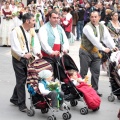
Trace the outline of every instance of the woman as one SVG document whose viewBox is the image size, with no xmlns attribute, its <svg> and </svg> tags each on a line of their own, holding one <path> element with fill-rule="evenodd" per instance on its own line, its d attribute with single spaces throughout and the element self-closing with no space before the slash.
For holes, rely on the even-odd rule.
<svg viewBox="0 0 120 120">
<path fill-rule="evenodd" d="M 71 34 L 70 34 L 72 31 L 72 20 L 73 22 L 72 15 L 70 13 L 70 8 L 65 7 L 65 8 L 62 9 L 63 14 L 63 18 L 61 18 L 61 24 L 65 31 L 67 38 L 70 39 L 71 38 Z"/>
<path fill-rule="evenodd" d="M 106 27 L 108 23 L 111 19 L 111 15 L 112 11 L 111 9 L 106 9 L 105 14 L 105 18 L 104 20 L 105 22 Z"/>
<path fill-rule="evenodd" d="M 6 8 L 2 9 L 3 18 L 1 30 L 2 46 L 5 47 L 10 46 L 10 38 L 9 40 L 10 35 L 12 20 L 12 13 L 9 7 L 10 3 L 8 2 L 5 3 L 5 7 Z"/>
<path fill-rule="evenodd" d="M 107 25 L 107 27 L 116 45 L 116 48 L 117 46 L 119 50 L 120 48 L 120 23 L 118 19 L 118 13 L 116 12 L 112 12 L 111 15 L 111 21 L 110 19 Z M 107 64 L 106 66 L 107 57 L 106 56 L 102 58 L 102 64 L 103 70 L 106 70 Z"/>
<path fill-rule="evenodd" d="M 74 6 L 70 6 L 71 10 L 71 14 L 73 19 L 72 28 L 72 32 L 75 36 L 75 31 L 77 23 L 79 17 L 77 12 L 74 8 Z"/>
<path fill-rule="evenodd" d="M 111 19 L 108 23 L 107 26 L 110 33 L 115 42 L 117 47 L 120 49 L 120 23 L 118 19 L 118 13 L 116 12 L 112 12 L 111 15 Z"/>
</svg>

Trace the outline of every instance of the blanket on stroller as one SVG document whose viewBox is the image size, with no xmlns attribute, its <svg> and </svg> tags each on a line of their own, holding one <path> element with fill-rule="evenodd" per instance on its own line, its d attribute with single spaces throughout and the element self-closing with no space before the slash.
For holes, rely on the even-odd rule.
<svg viewBox="0 0 120 120">
<path fill-rule="evenodd" d="M 47 70 L 53 71 L 52 66 L 51 67 L 50 62 L 49 64 L 46 60 L 42 59 L 38 59 L 36 60 L 30 64 L 28 65 L 27 72 L 27 81 L 26 81 L 28 89 L 29 92 L 34 94 L 34 91 L 38 93 L 40 93 L 38 87 L 38 83 L 39 81 L 38 76 L 38 72 L 40 72 L 42 70 L 49 69 Z"/>
<path fill-rule="evenodd" d="M 100 97 L 99 97 L 94 89 L 87 84 L 86 83 L 83 83 L 79 84 L 77 87 L 76 85 L 77 90 L 83 93 L 83 96 L 86 103 L 89 109 L 95 110 L 95 109 L 99 108 L 101 101 Z"/>
</svg>

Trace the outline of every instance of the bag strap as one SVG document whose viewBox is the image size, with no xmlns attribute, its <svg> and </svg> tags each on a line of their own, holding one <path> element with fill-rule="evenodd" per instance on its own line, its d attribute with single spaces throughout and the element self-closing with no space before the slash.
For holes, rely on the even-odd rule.
<svg viewBox="0 0 120 120">
<path fill-rule="evenodd" d="M 22 26 L 20 26 L 21 29 L 24 36 L 26 45 L 28 52 L 29 52 L 28 42 L 24 31 Z"/>
</svg>

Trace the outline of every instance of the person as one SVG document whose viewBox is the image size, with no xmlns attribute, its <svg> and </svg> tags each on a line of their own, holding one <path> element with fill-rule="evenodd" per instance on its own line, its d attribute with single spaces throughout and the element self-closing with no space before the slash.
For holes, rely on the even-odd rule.
<svg viewBox="0 0 120 120">
<path fill-rule="evenodd" d="M 76 87 L 78 85 L 82 82 L 87 82 L 88 81 L 88 77 L 86 75 L 85 79 L 81 79 L 83 78 L 79 75 L 81 74 L 77 74 L 79 73 L 75 70 L 71 69 L 72 70 L 68 70 L 67 73 L 70 78 L 70 79 Z"/>
<path fill-rule="evenodd" d="M 116 45 L 120 50 L 120 23 L 118 19 L 118 13 L 116 12 L 112 12 L 111 15 L 111 20 L 108 22 L 107 27 L 113 39 L 116 44 Z"/>
<path fill-rule="evenodd" d="M 34 26 L 35 22 L 34 15 L 30 13 L 27 13 L 23 15 L 23 25 L 18 27 L 14 28 L 11 33 L 11 44 L 12 62 L 15 73 L 16 79 L 16 84 L 13 93 L 12 97 L 10 98 L 10 102 L 18 106 L 20 111 L 25 112 L 27 111 L 26 103 L 26 99 L 25 86 L 27 75 L 27 67 L 28 63 L 32 57 L 34 53 L 37 57 L 42 57 L 40 45 L 39 41 L 36 34 L 35 35 Z"/>
<path fill-rule="evenodd" d="M 76 87 L 77 86 L 81 84 L 82 83 L 87 83 L 88 82 L 88 78 L 87 74 L 83 80 L 81 76 L 78 72 L 78 71 L 71 69 L 72 70 L 68 70 L 67 73 L 69 75 L 70 79 L 73 83 Z M 87 84 L 90 86 L 91 86 L 91 84 Z"/>
<path fill-rule="evenodd" d="M 111 9 L 106 9 L 105 14 L 105 18 L 104 20 L 105 22 L 106 27 L 108 23 L 111 19 L 111 15 L 112 11 Z"/>
<path fill-rule="evenodd" d="M 45 22 L 47 23 L 49 20 L 49 14 L 52 9 L 53 11 L 53 5 L 49 5 L 48 7 L 47 14 L 45 16 Z"/>
<path fill-rule="evenodd" d="M 55 56 L 53 55 L 58 56 L 60 54 L 61 50 L 65 53 L 67 53 L 67 52 L 69 48 L 69 43 L 65 33 L 61 26 L 59 25 L 58 24 L 59 19 L 58 12 L 57 12 L 54 10 L 53 9 L 50 13 L 49 18 L 49 22 L 48 22 L 41 27 L 39 31 L 39 36 L 41 44 L 42 51 L 43 57 L 48 56 Z"/>
<path fill-rule="evenodd" d="M 54 10 L 52 10 L 49 15 L 49 21 L 43 25 L 40 29 L 38 34 L 41 45 L 41 51 L 44 58 L 46 57 L 50 58 L 55 59 L 55 55 L 57 57 L 60 55 L 61 51 L 65 54 L 67 54 L 69 47 L 69 43 L 66 35 L 62 27 L 58 24 L 59 20 L 59 13 Z M 55 64 L 57 64 L 49 59 L 46 59 L 48 62 L 52 64 L 54 71 L 54 77 L 57 78 L 57 74 Z"/>
<path fill-rule="evenodd" d="M 85 9 L 80 5 L 76 5 L 79 18 L 77 22 L 76 30 L 77 36 L 76 40 L 79 41 L 81 38 L 84 24 L 84 19 Z"/>
<path fill-rule="evenodd" d="M 8 47 L 6 46 L 10 47 L 10 34 L 9 33 L 11 32 L 12 28 L 12 12 L 9 7 L 10 3 L 9 2 L 5 2 L 5 8 L 2 9 L 3 19 L 2 18 L 1 31 L 2 45 L 4 47 Z"/>
<path fill-rule="evenodd" d="M 98 6 L 101 16 L 101 17 L 100 21 L 104 21 L 105 17 L 105 10 L 106 10 L 104 6 L 103 2 L 98 2 Z"/>
<path fill-rule="evenodd" d="M 111 62 L 115 63 L 115 66 L 113 67 L 115 67 L 118 74 L 120 77 L 120 51 L 115 51 L 117 52 L 113 52 L 110 57 Z"/>
<path fill-rule="evenodd" d="M 75 36 L 75 31 L 77 22 L 79 17 L 77 12 L 75 8 L 74 10 L 74 6 L 70 6 L 71 12 L 70 12 L 72 16 L 73 20 L 72 25 L 72 32 Z"/>
<path fill-rule="evenodd" d="M 98 11 L 92 11 L 90 15 L 90 22 L 88 24 L 87 23 L 83 29 L 83 35 L 81 40 L 80 51 L 79 49 L 80 66 L 80 74 L 84 80 L 84 78 L 87 74 L 89 66 L 90 67 L 91 75 L 91 84 L 92 86 L 96 91 L 99 96 L 102 96 L 102 94 L 98 92 L 98 86 L 100 71 L 101 57 L 101 53 L 100 55 L 99 50 L 102 51 L 106 52 L 104 53 L 109 53 L 110 51 L 110 49 L 114 49 L 117 50 L 117 49 L 113 40 L 108 30 L 104 25 L 99 22 L 100 18 L 100 15 Z M 104 46 L 105 45 L 106 45 L 106 47 Z M 104 43 L 104 45 L 103 44 Z"/>
<path fill-rule="evenodd" d="M 51 105 L 53 109 L 57 111 L 59 107 L 60 110 L 63 110 L 63 100 L 64 94 L 63 93 L 59 91 L 57 93 L 57 89 L 56 91 L 57 87 L 56 89 L 52 91 L 53 90 L 51 90 L 49 85 L 52 83 L 56 83 L 52 81 L 50 81 L 54 78 L 52 77 L 53 73 L 49 70 L 43 70 L 38 73 L 38 78 L 39 76 L 40 80 L 38 87 L 39 85 L 39 89 L 41 93 L 41 94 L 45 95 L 49 98 L 51 99 Z M 60 105 L 58 107 L 58 99 L 59 101 Z M 58 94 L 59 94 L 60 98 L 59 100 L 58 98 Z"/>
<path fill-rule="evenodd" d="M 70 39 L 71 38 L 72 26 L 73 19 L 71 14 L 70 13 L 70 8 L 69 7 L 65 7 L 62 9 L 63 17 L 60 19 L 61 25 L 65 31 L 67 38 Z"/>
<path fill-rule="evenodd" d="M 85 6 L 84 21 L 84 27 L 90 20 L 90 18 L 89 20 L 90 16 L 91 5 L 88 1 Z"/>
<path fill-rule="evenodd" d="M 112 20 L 109 20 L 108 24 L 107 22 L 107 27 L 110 33 L 110 34 L 112 37 L 116 45 L 116 48 L 117 46 L 120 50 L 120 40 L 119 42 L 120 38 L 120 33 L 119 35 L 120 29 L 120 23 L 118 19 L 118 13 L 116 12 L 111 12 L 111 17 L 110 15 L 111 19 Z M 103 70 L 107 70 L 107 57 L 104 57 L 104 59 L 102 59 L 102 66 Z"/>
</svg>

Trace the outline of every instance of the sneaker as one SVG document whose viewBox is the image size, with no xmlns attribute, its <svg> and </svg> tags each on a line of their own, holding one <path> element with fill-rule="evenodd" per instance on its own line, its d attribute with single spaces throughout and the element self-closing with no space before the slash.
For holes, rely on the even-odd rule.
<svg viewBox="0 0 120 120">
<path fill-rule="evenodd" d="M 59 110 L 63 111 L 64 109 L 63 105 L 61 105 L 59 109 Z"/>
<path fill-rule="evenodd" d="M 53 107 L 53 112 L 58 112 L 58 108 L 57 107 Z"/>
<path fill-rule="evenodd" d="M 27 109 L 26 105 L 19 105 L 19 110 L 22 112 L 27 112 L 28 108 Z"/>
<path fill-rule="evenodd" d="M 11 104 L 12 103 L 17 106 L 18 106 L 18 101 L 13 99 L 12 97 L 10 100 Z"/>
</svg>

